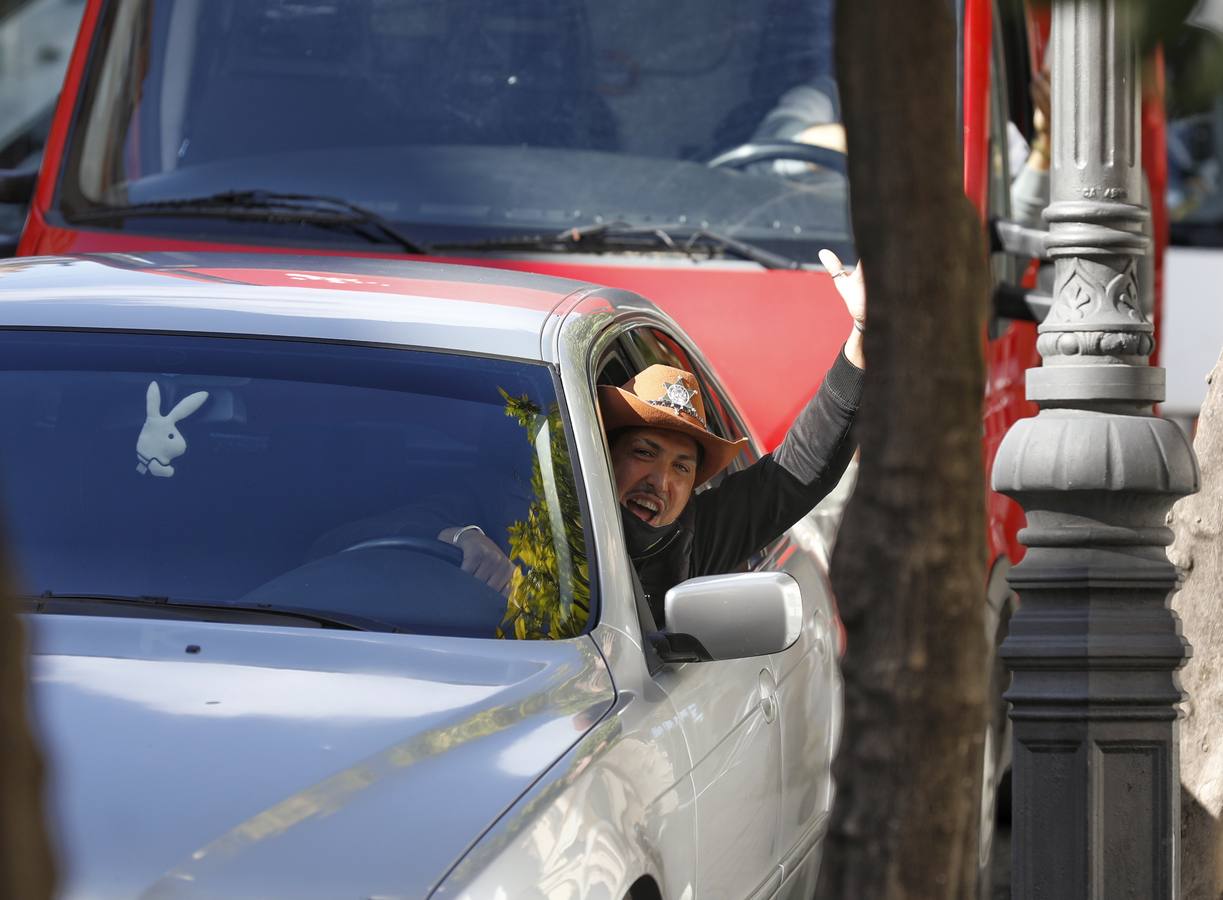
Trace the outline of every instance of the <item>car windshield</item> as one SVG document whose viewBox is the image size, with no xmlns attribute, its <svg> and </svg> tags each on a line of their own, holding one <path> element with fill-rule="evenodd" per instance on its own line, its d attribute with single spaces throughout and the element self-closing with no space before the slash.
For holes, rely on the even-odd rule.
<svg viewBox="0 0 1223 900">
<path fill-rule="evenodd" d="M 670 237 L 706 229 L 803 260 L 814 260 L 814 247 L 848 245 L 844 143 L 833 76 L 831 0 L 616 0 L 211 0 L 109 0 L 104 9 L 72 134 L 58 201 L 64 217 L 99 226 L 263 242 L 353 241 L 342 229 L 284 229 L 284 224 L 216 214 L 184 221 L 182 215 L 99 220 L 98 213 L 120 207 L 249 190 L 338 198 L 376 213 L 422 244 L 437 245 L 560 232 L 572 226 L 612 223 L 665 229 Z M 746 158 L 732 153 L 746 144 L 760 151 Z"/>
<path fill-rule="evenodd" d="M 584 531 L 565 434 L 550 370 L 543 365 L 451 354 L 335 344 L 190 336 L 8 331 L 0 333 L 0 471 L 9 534 L 23 596 L 59 612 L 194 616 L 191 604 L 211 608 L 210 616 L 244 610 L 286 611 L 285 624 L 356 623 L 359 628 L 477 637 L 559 638 L 584 632 L 590 604 Z M 461 570 L 458 547 L 436 540 L 443 529 L 477 524 L 517 567 L 505 595 Z"/>
</svg>

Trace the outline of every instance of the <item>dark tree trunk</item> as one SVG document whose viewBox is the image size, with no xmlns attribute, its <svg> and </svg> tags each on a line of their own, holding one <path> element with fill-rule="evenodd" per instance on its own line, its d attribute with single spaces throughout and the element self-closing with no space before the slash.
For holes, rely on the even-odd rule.
<svg viewBox="0 0 1223 900">
<path fill-rule="evenodd" d="M 30 727 L 26 699 L 26 639 L 7 597 L 8 577 L 6 561 L 0 553 L 0 897 L 39 900 L 52 897 L 54 882 L 52 855 L 44 820 L 43 801 L 43 764 Z"/>
<path fill-rule="evenodd" d="M 983 617 L 985 588 L 984 472 L 981 452 L 984 326 L 989 285 L 982 225 L 963 192 L 960 136 L 956 132 L 956 51 L 952 5 L 944 0 L 855 0 L 838 4 L 836 44 L 838 74 L 848 141 L 854 235 L 868 288 L 867 371 L 863 407 L 856 428 L 862 452 L 857 486 L 840 531 L 833 566 L 834 584 L 849 637 L 846 664 L 846 727 L 836 768 L 839 790 L 817 896 L 837 900 L 968 898 L 975 892 L 978 813 L 989 662 Z"/>
</svg>

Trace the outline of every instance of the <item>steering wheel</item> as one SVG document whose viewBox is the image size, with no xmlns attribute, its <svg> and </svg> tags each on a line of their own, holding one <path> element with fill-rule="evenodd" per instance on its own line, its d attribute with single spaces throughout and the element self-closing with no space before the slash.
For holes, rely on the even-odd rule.
<svg viewBox="0 0 1223 900">
<path fill-rule="evenodd" d="M 843 175 L 847 175 L 847 156 L 839 151 L 821 146 L 794 141 L 773 141 L 769 142 L 750 142 L 739 145 L 715 156 L 706 163 L 707 167 L 741 169 L 756 163 L 778 160 L 795 160 L 808 162 Z"/>
<path fill-rule="evenodd" d="M 361 541 L 344 548 L 338 552 L 343 553 L 360 550 L 390 548 L 403 549 L 431 556 L 457 567 L 461 566 L 464 554 L 459 547 L 440 540 L 410 536 L 384 536 Z"/>
</svg>

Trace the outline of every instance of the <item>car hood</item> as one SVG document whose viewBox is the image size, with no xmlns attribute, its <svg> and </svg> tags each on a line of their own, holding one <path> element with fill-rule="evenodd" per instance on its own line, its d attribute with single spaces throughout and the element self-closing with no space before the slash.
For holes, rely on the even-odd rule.
<svg viewBox="0 0 1223 900">
<path fill-rule="evenodd" d="M 50 769 L 50 817 L 59 842 L 63 898 L 259 897 L 418 898 L 426 895 L 489 825 L 610 708 L 614 691 L 604 663 L 590 640 L 518 642 L 44 614 L 31 618 L 33 703 Z"/>
</svg>

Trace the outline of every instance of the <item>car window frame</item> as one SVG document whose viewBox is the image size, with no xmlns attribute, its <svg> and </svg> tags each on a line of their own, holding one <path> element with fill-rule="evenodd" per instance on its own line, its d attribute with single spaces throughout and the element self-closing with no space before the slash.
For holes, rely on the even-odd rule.
<svg viewBox="0 0 1223 900">
<path fill-rule="evenodd" d="M 615 364 L 631 374 L 635 365 L 629 357 L 623 339 L 627 330 L 642 322 L 639 318 L 633 317 L 609 323 L 600 334 L 591 340 L 587 362 L 586 381 L 591 394 L 608 482 L 612 489 L 612 498 L 616 497 L 615 478 L 610 449 L 598 402 L 598 386 L 612 382 L 604 377 L 608 365 Z M 633 594 L 633 611 L 641 636 L 640 647 L 647 672 L 652 677 L 669 665 L 660 656 L 650 636 L 660 630 L 646 601 L 643 588 L 627 553 L 627 546 L 621 534 L 621 549 L 624 553 L 623 563 L 628 574 Z M 595 603 L 592 598 L 592 617 Z M 583 506 L 588 501 L 583 495 Z M 592 583 L 601 579 L 592 577 Z M 603 569 L 592 569 L 593 573 Z"/>
</svg>

